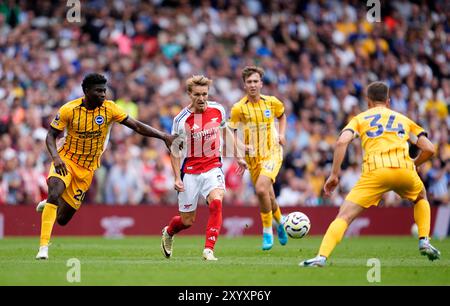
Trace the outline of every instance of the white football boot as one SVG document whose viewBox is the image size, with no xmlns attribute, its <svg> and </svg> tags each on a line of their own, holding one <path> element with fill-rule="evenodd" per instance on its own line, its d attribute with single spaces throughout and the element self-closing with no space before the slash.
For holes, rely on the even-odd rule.
<svg viewBox="0 0 450 306">
<path fill-rule="evenodd" d="M 164 256 L 169 259 L 172 255 L 172 246 L 174 238 L 174 237 L 169 235 L 167 232 L 167 230 L 168 226 L 167 226 L 163 228 L 162 232 L 161 245 L 161 249 Z"/>
<path fill-rule="evenodd" d="M 46 246 L 41 246 L 39 249 L 39 251 L 37 255 L 36 254 L 36 259 L 39 260 L 47 260 L 48 258 L 48 245 Z"/>
<path fill-rule="evenodd" d="M 203 256 L 202 254 L 204 260 L 211 261 L 216 261 L 219 259 L 215 257 L 213 251 L 211 249 L 207 248 L 205 248 L 203 252 Z"/>
<path fill-rule="evenodd" d="M 440 259 L 441 254 L 439 250 L 431 245 L 428 238 L 424 238 L 419 240 L 419 250 L 421 255 L 427 256 L 430 261 L 435 261 L 433 260 Z"/>
<path fill-rule="evenodd" d="M 315 257 L 301 262 L 300 261 L 299 266 L 306 267 L 324 267 L 326 264 L 327 258 L 319 255 Z"/>
</svg>

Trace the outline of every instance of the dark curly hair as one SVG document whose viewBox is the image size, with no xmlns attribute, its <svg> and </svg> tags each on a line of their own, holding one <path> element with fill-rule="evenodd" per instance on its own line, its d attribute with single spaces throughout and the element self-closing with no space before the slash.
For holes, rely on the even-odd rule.
<svg viewBox="0 0 450 306">
<path fill-rule="evenodd" d="M 89 90 L 92 86 L 100 84 L 105 84 L 107 83 L 107 79 L 102 75 L 97 73 L 93 73 L 86 75 L 82 82 L 82 87 L 83 91 L 85 91 Z"/>
</svg>

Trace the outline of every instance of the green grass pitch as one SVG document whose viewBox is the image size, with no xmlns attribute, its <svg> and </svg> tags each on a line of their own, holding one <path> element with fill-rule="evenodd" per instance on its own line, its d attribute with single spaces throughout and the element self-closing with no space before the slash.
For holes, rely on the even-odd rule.
<svg viewBox="0 0 450 306">
<path fill-rule="evenodd" d="M 155 236 L 151 237 L 129 237 L 122 239 L 113 239 L 77 237 L 54 237 L 50 250 L 50 258 L 47 262 L 33 259 L 37 252 L 38 238 L 7 238 L 0 241 L 0 285 L 122 285 L 235 286 L 248 286 L 349 285 L 450 285 L 450 239 L 439 241 L 433 240 L 433 244 L 441 250 L 441 259 L 433 262 L 420 255 L 417 248 L 417 240 L 411 237 L 363 237 L 346 239 L 337 247 L 326 268 L 302 268 L 298 266 L 299 261 L 314 256 L 322 237 L 308 237 L 298 240 L 290 239 L 289 243 L 282 248 L 276 240 L 272 251 L 264 252 L 260 250 L 261 237 L 220 238 L 216 246 L 215 254 L 220 260 L 216 262 L 204 262 L 201 257 L 204 240 L 204 236 L 187 236 L 179 235 L 174 242 L 174 254 L 170 260 L 165 259 L 160 252 L 160 238 Z M 372 266 L 366 266 L 369 258 L 379 258 L 381 266 L 380 283 L 368 283 L 367 275 Z M 78 258 L 81 266 L 79 283 L 68 283 L 66 276 L 71 267 L 67 267 L 67 261 L 72 258 Z"/>
</svg>

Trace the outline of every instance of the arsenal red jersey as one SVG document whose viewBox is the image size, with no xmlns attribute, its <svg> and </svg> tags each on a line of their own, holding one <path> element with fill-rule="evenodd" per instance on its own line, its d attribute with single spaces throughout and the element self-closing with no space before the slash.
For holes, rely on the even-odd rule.
<svg viewBox="0 0 450 306">
<path fill-rule="evenodd" d="M 198 174 L 206 172 L 214 168 L 221 167 L 222 163 L 221 159 L 223 143 L 221 129 L 225 127 L 226 123 L 226 116 L 224 108 L 216 102 L 208 101 L 207 106 L 203 113 L 193 113 L 188 108 L 184 108 L 174 119 L 172 129 L 172 134 L 179 134 L 183 139 L 182 147 L 183 149 L 183 156 L 181 172 L 191 174 Z"/>
</svg>

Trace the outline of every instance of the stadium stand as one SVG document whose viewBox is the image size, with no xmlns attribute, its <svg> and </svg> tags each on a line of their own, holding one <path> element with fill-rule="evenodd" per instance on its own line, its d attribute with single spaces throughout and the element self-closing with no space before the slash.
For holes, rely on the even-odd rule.
<svg viewBox="0 0 450 306">
<path fill-rule="evenodd" d="M 365 1 L 340 1 L 334 0 L 312 1 L 267 0 L 167 1 L 107 0 L 81 1 L 81 22 L 69 22 L 66 18 L 68 8 L 65 1 L 5 1 L 0 1 L 0 205 L 34 205 L 46 196 L 46 177 L 50 160 L 45 147 L 46 131 L 58 108 L 67 101 L 81 96 L 81 79 L 89 72 L 105 73 L 109 81 L 109 98 L 114 100 L 132 116 L 169 132 L 173 118 L 187 101 L 182 81 L 192 74 L 203 74 L 214 80 L 211 97 L 229 108 L 243 95 L 240 69 L 249 64 L 261 65 L 266 71 L 263 93 L 276 96 L 284 102 L 288 121 L 285 161 L 277 185 L 280 205 L 338 206 L 359 175 L 361 160 L 357 140 L 351 147 L 344 164 L 340 190 L 331 198 L 324 198 L 321 189 L 331 164 L 333 150 L 332 145 L 340 130 L 352 116 L 365 108 L 363 88 L 372 81 L 382 80 L 390 84 L 392 107 L 413 119 L 427 130 L 438 151 L 434 161 L 420 169 L 420 174 L 427 186 L 431 204 L 449 204 L 450 48 L 450 11 L 447 1 L 382 1 L 381 22 L 369 23 L 366 18 L 367 8 Z M 110 205 L 170 205 L 176 203 L 169 158 L 162 143 L 131 134 L 126 128 L 115 125 L 109 147 L 103 157 L 103 165 L 97 172 L 86 202 Z M 248 175 L 241 178 L 235 176 L 232 165 L 228 159 L 224 167 L 229 186 L 224 205 L 257 205 Z M 392 193 L 384 199 L 384 206 L 399 206 L 405 204 Z"/>
</svg>

